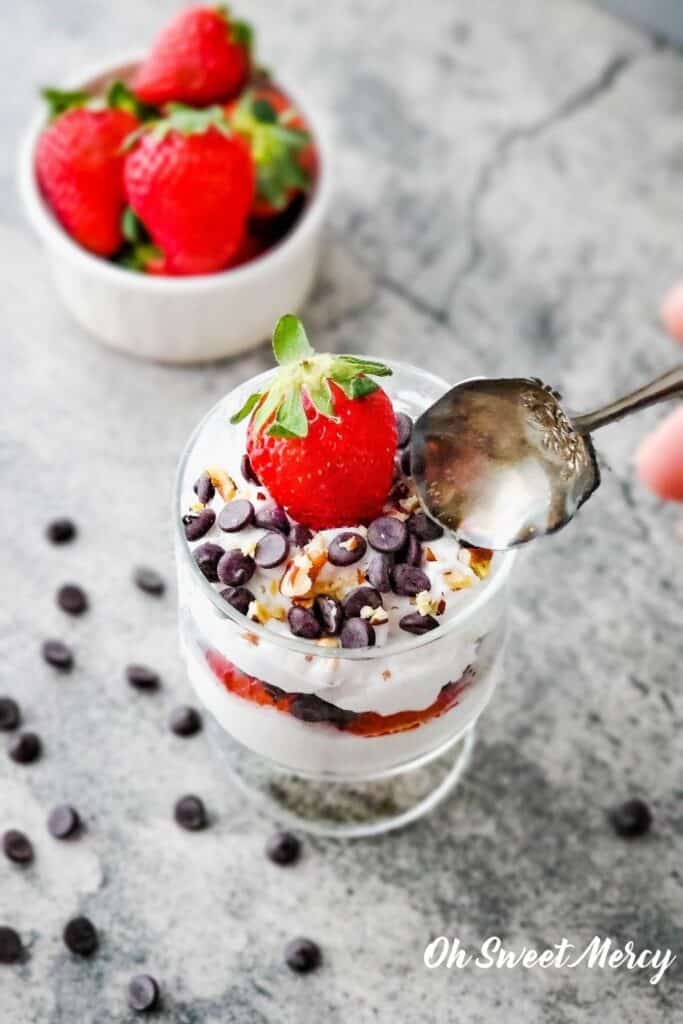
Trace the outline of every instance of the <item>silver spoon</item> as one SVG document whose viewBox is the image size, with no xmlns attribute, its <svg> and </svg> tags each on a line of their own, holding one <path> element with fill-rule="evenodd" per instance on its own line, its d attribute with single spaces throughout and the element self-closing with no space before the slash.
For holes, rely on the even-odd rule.
<svg viewBox="0 0 683 1024">
<path fill-rule="evenodd" d="M 469 379 L 455 386 L 419 417 L 414 426 L 411 447 L 412 470 L 420 498 L 428 514 L 472 545 L 499 550 L 522 544 L 564 527 L 601 483 L 590 432 L 638 410 L 683 393 L 683 366 L 679 366 L 634 392 L 596 411 L 574 417 L 564 410 L 557 393 L 537 379 Z"/>
</svg>

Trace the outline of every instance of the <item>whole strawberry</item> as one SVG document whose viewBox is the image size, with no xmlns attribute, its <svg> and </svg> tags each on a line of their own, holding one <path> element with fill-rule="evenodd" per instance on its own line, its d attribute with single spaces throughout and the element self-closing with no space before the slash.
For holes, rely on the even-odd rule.
<svg viewBox="0 0 683 1024">
<path fill-rule="evenodd" d="M 296 195 L 310 190 L 314 180 L 317 162 L 317 154 L 305 121 L 283 92 L 271 84 L 256 84 L 226 108 L 226 114 L 230 126 L 248 142 L 256 168 L 256 193 L 250 216 L 261 218 L 272 217 L 286 209 Z"/>
<path fill-rule="evenodd" d="M 44 131 L 37 142 L 35 161 L 37 178 L 44 197 L 68 233 L 85 248 L 101 256 L 112 256 L 122 245 L 121 217 L 125 202 L 123 180 L 124 142 L 138 127 L 138 120 L 127 111 L 116 109 L 91 109 L 84 106 L 69 107 L 65 97 L 81 97 L 77 102 L 84 102 L 89 98 L 80 94 L 65 94 L 50 90 L 50 96 L 63 98 L 66 107 Z"/>
<path fill-rule="evenodd" d="M 254 411 L 248 427 L 247 451 L 254 470 L 273 498 L 297 521 L 315 529 L 357 524 L 373 519 L 381 512 L 391 485 L 397 438 L 395 417 L 390 398 L 370 377 L 390 375 L 391 371 L 381 363 L 350 356 L 314 353 L 300 320 L 289 314 L 278 320 L 273 337 L 274 354 L 281 367 L 267 392 L 252 395 L 231 421 L 238 422 Z"/>
<path fill-rule="evenodd" d="M 250 73 L 251 31 L 245 23 L 230 19 L 224 9 L 199 6 L 187 9 L 176 16 L 161 33 L 155 42 L 149 55 L 138 70 L 134 84 L 135 93 L 145 104 L 160 105 L 174 101 L 196 106 L 202 106 L 231 99 L 241 91 Z"/>
<path fill-rule="evenodd" d="M 124 174 L 126 196 L 129 204 L 146 229 L 156 250 L 148 266 L 151 272 L 179 275 L 210 273 L 225 268 L 239 250 L 245 231 L 246 220 L 254 192 L 254 170 L 248 148 L 238 136 L 231 135 L 221 109 L 217 107 L 199 111 L 173 104 L 168 117 L 144 130 L 136 146 L 127 157 Z"/>
</svg>

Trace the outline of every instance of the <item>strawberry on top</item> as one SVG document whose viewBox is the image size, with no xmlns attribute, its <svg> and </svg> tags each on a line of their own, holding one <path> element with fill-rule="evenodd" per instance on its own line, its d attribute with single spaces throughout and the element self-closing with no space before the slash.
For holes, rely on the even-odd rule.
<svg viewBox="0 0 683 1024">
<path fill-rule="evenodd" d="M 280 318 L 273 335 L 273 350 L 280 367 L 267 391 L 253 394 L 233 418 L 236 423 L 250 415 L 246 450 L 254 470 L 275 501 L 298 522 L 315 529 L 369 522 L 381 512 L 391 486 L 397 440 L 396 420 L 390 398 L 372 378 L 392 373 L 384 364 L 352 355 L 315 354 L 301 323 L 293 314 Z"/>
</svg>

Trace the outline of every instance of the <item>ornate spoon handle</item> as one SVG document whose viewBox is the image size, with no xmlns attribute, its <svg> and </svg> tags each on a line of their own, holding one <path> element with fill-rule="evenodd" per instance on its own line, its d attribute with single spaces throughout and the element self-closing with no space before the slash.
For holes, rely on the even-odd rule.
<svg viewBox="0 0 683 1024">
<path fill-rule="evenodd" d="M 622 418 L 639 410 L 671 398 L 683 396 L 683 366 L 679 366 L 629 394 L 597 410 L 572 418 L 573 425 L 580 434 L 584 435 Z"/>
</svg>

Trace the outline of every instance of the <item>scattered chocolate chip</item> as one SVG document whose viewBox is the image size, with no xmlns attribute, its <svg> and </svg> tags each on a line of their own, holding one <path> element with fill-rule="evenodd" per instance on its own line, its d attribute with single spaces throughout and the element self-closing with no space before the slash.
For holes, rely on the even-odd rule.
<svg viewBox="0 0 683 1024">
<path fill-rule="evenodd" d="M 255 524 L 263 529 L 276 530 L 288 535 L 290 531 L 290 523 L 284 509 L 275 505 L 268 505 L 258 508 L 255 514 Z"/>
<path fill-rule="evenodd" d="M 304 547 L 313 539 L 313 532 L 307 527 L 305 525 L 296 523 L 292 525 L 291 536 L 291 540 L 294 545 L 300 547 Z"/>
<path fill-rule="evenodd" d="M 195 708 L 184 705 L 176 708 L 172 711 L 169 722 L 171 731 L 176 735 L 182 737 L 189 737 L 194 735 L 201 730 L 202 724 L 201 717 Z"/>
<path fill-rule="evenodd" d="M 77 530 L 74 522 L 68 518 L 58 518 L 49 523 L 46 530 L 47 537 L 52 544 L 63 544 L 69 542 L 76 536 Z"/>
<path fill-rule="evenodd" d="M 225 532 L 237 532 L 253 522 L 254 516 L 254 508 L 251 502 L 245 499 L 236 499 L 225 504 L 221 510 L 218 517 L 218 527 Z"/>
<path fill-rule="evenodd" d="M 285 961 L 290 968 L 297 973 L 307 973 L 319 967 L 322 961 L 322 956 L 320 948 L 314 941 L 305 938 L 299 937 L 290 941 L 285 948 Z"/>
<path fill-rule="evenodd" d="M 73 806 L 66 804 L 55 806 L 49 814 L 47 821 L 48 832 L 56 839 L 65 839 L 75 834 L 80 826 L 80 819 L 78 813 Z"/>
<path fill-rule="evenodd" d="M 313 694 L 299 694 L 293 700 L 289 709 L 291 714 L 300 720 L 310 723 L 327 723 L 342 728 L 356 717 L 356 713 L 341 708 Z"/>
<path fill-rule="evenodd" d="M 399 621 L 400 628 L 414 635 L 422 635 L 438 627 L 439 623 L 437 619 L 431 615 L 423 615 L 417 612 L 404 615 Z"/>
<path fill-rule="evenodd" d="M 342 648 L 351 649 L 370 647 L 375 645 L 375 632 L 373 626 L 366 620 L 357 617 L 346 620 L 342 628 L 340 636 Z"/>
<path fill-rule="evenodd" d="M 157 981 L 151 976 L 146 974 L 141 974 L 133 977 L 128 984 L 128 1002 L 129 1008 L 137 1012 L 145 1012 L 153 1010 L 157 1005 L 159 998 L 159 989 Z"/>
<path fill-rule="evenodd" d="M 634 798 L 612 808 L 609 813 L 609 818 L 612 825 L 617 834 L 625 838 L 635 838 L 646 834 L 650 829 L 654 817 L 649 807 L 642 799 Z"/>
<path fill-rule="evenodd" d="M 133 579 L 136 586 L 141 590 L 149 594 L 156 595 L 161 595 L 165 590 L 165 582 L 162 576 L 152 568 L 141 566 L 134 569 Z"/>
<path fill-rule="evenodd" d="M 368 606 L 374 609 L 382 606 L 382 599 L 380 594 L 375 588 L 366 586 L 359 586 L 350 591 L 344 598 L 342 604 L 344 614 L 348 619 L 360 616 L 362 608 Z"/>
<path fill-rule="evenodd" d="M 249 455 L 245 453 L 242 457 L 241 462 L 241 472 L 244 479 L 249 482 L 259 487 L 261 482 L 254 470 L 250 460 Z"/>
<path fill-rule="evenodd" d="M 205 542 L 194 550 L 193 554 L 196 562 L 200 570 L 207 580 L 211 582 L 217 582 L 219 578 L 217 570 L 219 563 L 225 554 L 225 550 L 217 544 L 210 542 Z"/>
<path fill-rule="evenodd" d="M 87 610 L 88 602 L 85 592 L 78 585 L 72 584 L 66 584 L 59 588 L 56 598 L 58 606 L 67 613 L 73 615 L 78 615 L 82 614 Z"/>
<path fill-rule="evenodd" d="M 5 731 L 11 731 L 19 726 L 21 719 L 21 714 L 19 706 L 12 698 L 6 697 L 0 697 L 0 730 Z"/>
<path fill-rule="evenodd" d="M 125 672 L 126 678 L 129 684 L 137 689 L 148 691 L 157 689 L 160 684 L 160 676 L 156 671 L 142 664 L 131 664 L 126 667 Z"/>
<path fill-rule="evenodd" d="M 34 732 L 22 732 L 13 737 L 8 748 L 9 755 L 16 763 L 25 764 L 31 763 L 40 758 L 42 750 L 42 745 L 39 737 Z"/>
<path fill-rule="evenodd" d="M 17 932 L 13 929 L 7 926 L 0 926 L 0 963 L 7 964 L 13 964 L 18 962 L 21 958 L 23 954 L 23 948 L 21 940 Z"/>
<path fill-rule="evenodd" d="M 239 587 L 247 583 L 253 575 L 256 567 L 254 559 L 250 556 L 244 554 L 238 549 L 232 549 L 222 554 L 217 566 L 216 576 L 222 583 L 234 587 Z"/>
<path fill-rule="evenodd" d="M 321 624 L 312 610 L 301 606 L 293 605 L 288 612 L 288 621 L 291 632 L 296 636 L 313 641 L 321 636 L 322 630 Z"/>
<path fill-rule="evenodd" d="M 444 530 L 442 526 L 423 512 L 421 511 L 413 514 L 408 521 L 407 525 L 409 530 L 421 541 L 432 541 L 440 538 L 444 535 Z"/>
<path fill-rule="evenodd" d="M 85 957 L 92 955 L 98 947 L 98 936 L 95 927 L 88 918 L 82 916 L 71 919 L 64 928 L 63 935 L 63 940 L 68 949 L 74 954 Z"/>
<path fill-rule="evenodd" d="M 299 859 L 301 851 L 301 843 L 297 836 L 290 832 L 284 831 L 278 831 L 271 836 L 266 845 L 266 855 L 273 862 L 282 866 L 293 864 Z"/>
<path fill-rule="evenodd" d="M 332 636 L 338 635 L 341 629 L 343 618 L 343 612 L 342 607 L 339 601 L 331 596 L 321 594 L 316 596 L 314 603 L 314 610 L 322 626 L 325 633 Z"/>
<path fill-rule="evenodd" d="M 216 517 L 215 512 L 211 508 L 206 508 L 198 513 L 188 513 L 182 517 L 186 539 L 191 542 L 201 539 L 211 528 L 214 524 Z"/>
<path fill-rule="evenodd" d="M 3 851 L 7 858 L 14 863 L 25 864 L 30 863 L 34 858 L 34 852 L 32 844 L 29 838 L 22 832 L 18 830 L 12 829 L 4 833 L 2 839 L 2 845 Z"/>
<path fill-rule="evenodd" d="M 192 795 L 186 795 L 178 800 L 174 807 L 174 816 L 178 825 L 187 830 L 195 831 L 205 828 L 207 824 L 207 817 L 205 807 L 203 802 L 199 797 Z"/>
<path fill-rule="evenodd" d="M 369 559 L 367 567 L 367 577 L 369 582 L 375 589 L 381 593 L 387 593 L 391 591 L 390 569 L 393 563 L 391 558 L 388 555 L 380 553 L 374 553 Z"/>
<path fill-rule="evenodd" d="M 42 648 L 42 654 L 45 661 L 52 666 L 64 672 L 70 671 L 73 666 L 74 661 L 72 649 L 63 642 L 54 640 L 48 640 L 43 643 Z"/>
<path fill-rule="evenodd" d="M 254 595 L 247 587 L 227 587 L 220 592 L 224 600 L 243 615 L 247 614 L 249 606 L 255 599 Z"/>
<path fill-rule="evenodd" d="M 423 558 L 423 551 L 421 543 L 414 533 L 409 533 L 406 543 L 402 549 L 396 554 L 395 558 L 397 563 L 402 563 L 418 567 L 421 566 Z"/>
<path fill-rule="evenodd" d="M 398 448 L 403 448 L 410 442 L 413 428 L 413 423 L 411 417 L 404 413 L 400 412 L 396 414 L 397 444 Z"/>
<path fill-rule="evenodd" d="M 424 571 L 415 566 L 404 564 L 400 564 L 393 567 L 391 572 L 392 584 L 395 593 L 401 596 L 414 596 L 423 591 L 428 591 L 431 586 L 429 578 Z"/>
<path fill-rule="evenodd" d="M 280 564 L 286 560 L 289 550 L 289 542 L 286 536 L 280 532 L 272 531 L 267 531 L 259 541 L 255 549 L 254 555 L 254 559 L 257 565 L 262 568 L 272 568 Z"/>
<path fill-rule="evenodd" d="M 377 551 L 384 553 L 393 553 L 399 551 L 406 543 L 408 536 L 408 531 L 404 521 L 392 516 L 382 516 L 372 521 L 368 529 L 367 539 L 369 544 Z"/>
<path fill-rule="evenodd" d="M 348 566 L 360 560 L 367 550 L 367 545 L 363 536 L 353 531 L 344 531 L 333 538 L 328 549 L 328 559 L 331 564 L 340 567 Z"/>
<path fill-rule="evenodd" d="M 193 485 L 193 489 L 199 501 L 203 504 L 207 504 L 215 496 L 215 488 L 212 482 L 209 474 L 205 471 L 200 476 Z"/>
</svg>

